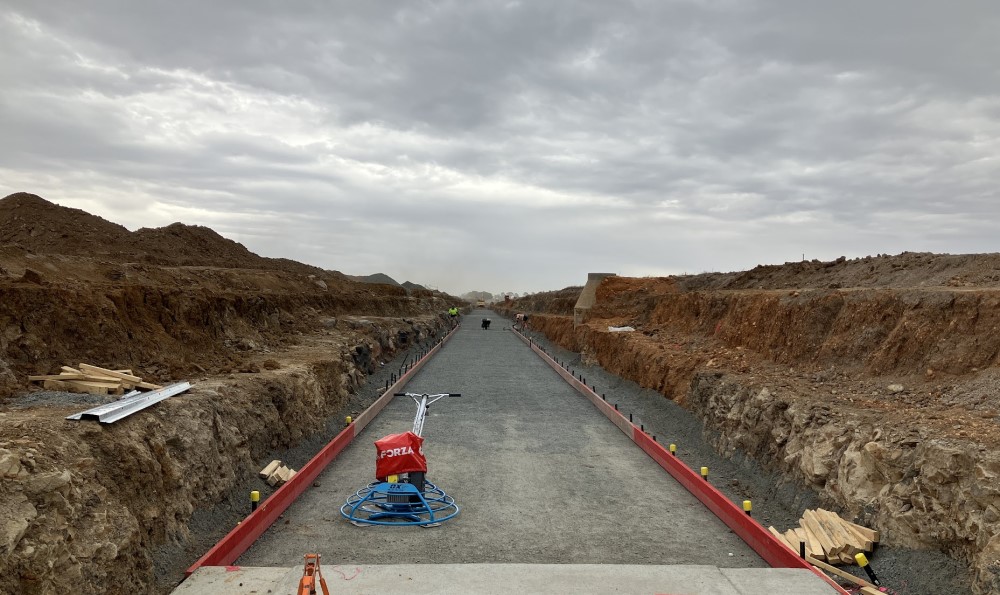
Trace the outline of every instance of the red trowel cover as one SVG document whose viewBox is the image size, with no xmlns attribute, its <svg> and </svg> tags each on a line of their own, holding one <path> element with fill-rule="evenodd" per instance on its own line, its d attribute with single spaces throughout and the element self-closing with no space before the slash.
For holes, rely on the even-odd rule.
<svg viewBox="0 0 1000 595">
<path fill-rule="evenodd" d="M 376 478 L 383 480 L 390 475 L 412 472 L 427 472 L 426 460 L 422 452 L 423 438 L 411 432 L 388 435 L 374 442 L 377 450 Z"/>
</svg>

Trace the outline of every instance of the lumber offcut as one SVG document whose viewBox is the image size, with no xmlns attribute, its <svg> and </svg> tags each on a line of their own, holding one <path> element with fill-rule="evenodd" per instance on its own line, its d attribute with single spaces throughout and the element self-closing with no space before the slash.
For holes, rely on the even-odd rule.
<svg viewBox="0 0 1000 595">
<path fill-rule="evenodd" d="M 140 377 L 131 373 L 131 370 L 113 370 L 83 363 L 77 368 L 62 366 L 60 374 L 34 375 L 27 377 L 32 382 L 42 382 L 44 387 L 50 390 L 57 390 L 71 392 L 82 392 L 100 395 L 122 395 L 127 390 L 131 391 L 137 387 L 152 390 L 160 390 L 162 386 L 146 382 Z"/>
<path fill-rule="evenodd" d="M 279 460 L 272 460 L 269 464 L 264 467 L 259 473 L 260 478 L 265 480 L 283 463 Z"/>
</svg>

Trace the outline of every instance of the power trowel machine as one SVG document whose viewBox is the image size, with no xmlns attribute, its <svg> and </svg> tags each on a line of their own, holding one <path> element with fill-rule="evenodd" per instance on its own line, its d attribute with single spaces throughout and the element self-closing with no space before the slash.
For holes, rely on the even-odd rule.
<svg viewBox="0 0 1000 595">
<path fill-rule="evenodd" d="M 433 527 L 456 516 L 460 511 L 453 498 L 426 479 L 427 463 L 422 449 L 423 441 L 422 433 L 429 406 L 441 398 L 462 396 L 455 393 L 430 394 L 408 393 L 397 393 L 393 396 L 408 396 L 418 405 L 412 431 L 389 435 L 375 441 L 377 451 L 375 481 L 350 496 L 341 508 L 341 514 L 355 525 L 384 525 Z"/>
</svg>

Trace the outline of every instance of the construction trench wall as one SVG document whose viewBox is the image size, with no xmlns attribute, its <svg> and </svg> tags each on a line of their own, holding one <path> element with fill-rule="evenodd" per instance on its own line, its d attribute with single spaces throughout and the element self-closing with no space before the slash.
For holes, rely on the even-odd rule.
<svg viewBox="0 0 1000 595">
<path fill-rule="evenodd" d="M 0 593 L 167 593 L 182 576 L 183 569 L 204 551 L 205 543 L 191 544 L 192 530 L 188 523 L 197 513 L 231 497 L 232 491 L 255 475 L 264 460 L 317 434 L 324 443 L 328 417 L 352 405 L 366 378 L 399 351 L 442 335 L 445 321 L 435 314 L 390 318 L 340 316 L 339 320 L 312 315 L 322 332 L 283 345 L 284 350 L 262 354 L 254 339 L 266 345 L 270 321 L 281 325 L 282 310 L 270 301 L 209 300 L 199 315 L 192 307 L 186 316 L 219 319 L 217 341 L 239 341 L 247 346 L 237 358 L 246 372 L 192 378 L 195 389 L 111 425 L 63 421 L 64 416 L 87 407 L 11 408 L 0 414 L 3 433 L 0 439 L 0 540 Z M 58 326 L 61 292 L 54 292 L 55 303 L 36 310 L 55 312 L 47 321 Z M 168 300 L 183 310 L 200 299 L 178 295 Z M 42 315 L 36 317 L 39 326 L 25 322 L 29 335 L 41 336 Z M 122 322 L 113 315 L 93 322 L 106 328 Z M 213 543 L 232 525 L 208 528 Z M 385 310 L 407 311 L 406 302 L 388 303 Z M 270 358 L 275 369 L 261 369 L 260 359 Z M 166 551 L 174 560 L 156 559 L 157 552 Z M 108 350 L 130 349 L 115 342 Z M 67 294 L 65 306 L 73 311 L 72 299 Z"/>
<path fill-rule="evenodd" d="M 931 395 L 906 397 L 917 403 L 923 398 L 940 399 L 943 395 L 934 386 L 944 374 L 976 373 L 995 364 L 1000 345 L 1000 298 L 996 293 L 937 290 L 808 291 L 671 292 L 655 295 L 632 293 L 628 297 L 599 299 L 581 324 L 576 326 L 570 312 L 532 314 L 531 327 L 564 348 L 582 354 L 584 360 L 678 401 L 703 420 L 720 453 L 745 452 L 769 468 L 776 469 L 883 532 L 884 540 L 898 546 L 941 550 L 971 565 L 977 593 L 1000 593 L 1000 453 L 966 436 L 995 434 L 993 416 L 956 426 L 945 416 L 929 427 L 891 421 L 892 404 L 880 415 L 868 409 L 832 406 L 820 395 L 794 381 L 795 368 L 810 370 L 828 380 L 889 376 L 930 383 Z M 654 330 L 652 334 L 607 332 L 608 320 Z M 978 401 L 988 401 L 995 392 L 989 390 Z"/>
</svg>

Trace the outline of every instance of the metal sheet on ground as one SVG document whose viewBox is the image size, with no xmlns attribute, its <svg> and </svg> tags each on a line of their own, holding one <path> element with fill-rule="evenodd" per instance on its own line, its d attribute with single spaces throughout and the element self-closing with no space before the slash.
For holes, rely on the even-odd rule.
<svg viewBox="0 0 1000 595">
<path fill-rule="evenodd" d="M 341 517 L 339 510 L 347 496 L 373 479 L 375 438 L 409 429 L 415 409 L 410 399 L 398 398 L 319 476 L 319 487 L 309 488 L 237 563 L 249 566 L 290 566 L 306 552 L 319 552 L 327 564 L 486 563 L 587 564 L 699 564 L 723 567 L 765 567 L 759 557 L 508 331 L 464 326 L 406 389 L 415 392 L 461 392 L 464 397 L 444 400 L 432 407 L 425 426 L 428 478 L 455 498 L 463 512 L 441 527 L 355 527 Z"/>
</svg>

